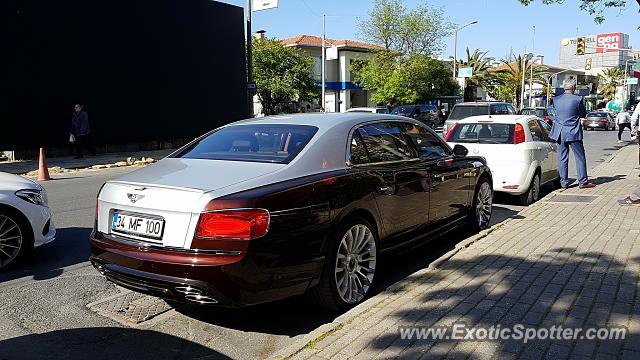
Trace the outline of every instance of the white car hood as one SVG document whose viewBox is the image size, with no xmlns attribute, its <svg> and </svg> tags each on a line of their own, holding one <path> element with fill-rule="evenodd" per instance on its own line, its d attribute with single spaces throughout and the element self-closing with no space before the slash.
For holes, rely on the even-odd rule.
<svg viewBox="0 0 640 360">
<path fill-rule="evenodd" d="M 170 158 L 165 158 L 157 163 L 123 176 L 113 181 L 137 184 L 144 184 L 165 187 L 189 189 L 194 189 L 207 192 L 213 191 L 272 173 L 285 168 L 284 164 L 213 160 Z"/>
<path fill-rule="evenodd" d="M 33 181 L 14 174 L 4 173 L 0 173 L 0 190 L 10 190 L 15 191 L 23 189 L 43 189 L 40 185 Z"/>
</svg>

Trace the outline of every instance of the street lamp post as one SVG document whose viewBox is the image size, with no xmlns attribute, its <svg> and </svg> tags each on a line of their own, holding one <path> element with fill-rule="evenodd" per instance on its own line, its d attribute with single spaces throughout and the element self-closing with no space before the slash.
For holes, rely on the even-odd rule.
<svg viewBox="0 0 640 360">
<path fill-rule="evenodd" d="M 520 105 L 520 109 L 521 111 L 524 107 L 524 96 L 525 92 L 524 89 L 525 83 L 526 65 L 526 61 L 531 60 L 534 54 L 530 53 L 526 53 L 522 55 L 521 64 L 521 69 L 522 77 L 521 84 Z"/>
<path fill-rule="evenodd" d="M 327 109 L 325 109 L 326 103 L 325 95 L 326 95 L 325 85 L 326 57 L 326 15 L 323 14 L 322 17 L 323 31 L 321 48 L 322 46 L 321 63 L 322 61 L 321 68 L 321 99 L 320 103 L 321 109 L 325 112 L 327 112 Z"/>
<path fill-rule="evenodd" d="M 252 17 L 251 0 L 246 0 L 246 13 L 247 20 L 246 27 L 246 35 L 247 57 L 246 63 L 247 65 L 247 84 L 252 84 L 253 82 L 252 45 L 252 23 Z M 254 117 L 253 97 L 253 93 L 251 91 L 247 91 L 247 96 L 249 117 Z"/>
<path fill-rule="evenodd" d="M 457 65 L 457 45 L 458 31 L 459 31 L 467 27 L 479 23 L 477 22 L 479 21 L 475 20 L 467 24 L 457 28 L 454 31 L 454 49 L 453 70 L 453 74 L 454 80 L 457 79 L 456 69 Z"/>
</svg>

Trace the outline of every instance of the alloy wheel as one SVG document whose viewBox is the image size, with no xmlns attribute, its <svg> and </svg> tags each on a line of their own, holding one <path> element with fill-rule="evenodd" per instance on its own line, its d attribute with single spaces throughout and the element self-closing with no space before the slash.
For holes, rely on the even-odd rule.
<svg viewBox="0 0 640 360">
<path fill-rule="evenodd" d="M 373 280 L 376 266 L 376 248 L 375 237 L 369 228 L 362 224 L 357 224 L 353 226 L 344 234 L 338 247 L 335 268 L 335 282 L 338 293 L 343 301 L 349 304 L 355 304 L 362 300 L 366 295 L 370 287 Z"/>
<path fill-rule="evenodd" d="M 492 212 L 492 199 L 493 197 L 492 190 L 488 182 L 484 181 L 481 185 L 478 191 L 476 202 L 476 218 L 479 230 L 488 229 L 490 221 Z"/>
<path fill-rule="evenodd" d="M 23 245 L 23 236 L 20 228 L 16 222 L 10 217 L 0 214 L 0 269 L 13 261 L 18 256 Z"/>
<path fill-rule="evenodd" d="M 538 175 L 535 175 L 533 181 L 531 191 L 531 203 L 532 203 L 536 202 L 539 198 L 540 188 L 540 179 Z"/>
</svg>

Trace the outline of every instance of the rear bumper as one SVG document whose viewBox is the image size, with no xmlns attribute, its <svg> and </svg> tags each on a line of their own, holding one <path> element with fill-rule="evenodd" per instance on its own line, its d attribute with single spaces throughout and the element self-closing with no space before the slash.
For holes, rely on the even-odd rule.
<svg viewBox="0 0 640 360">
<path fill-rule="evenodd" d="M 592 128 L 598 128 L 605 129 L 609 128 L 609 124 L 607 123 L 602 123 L 596 122 L 598 123 L 587 122 L 583 122 L 583 127 Z"/>
<path fill-rule="evenodd" d="M 150 248 L 124 243 L 94 232 L 90 239 L 92 257 L 90 259 L 94 267 L 110 281 L 131 290 L 176 301 L 230 307 L 240 307 L 272 301 L 303 293 L 310 285 L 312 279 L 306 278 L 284 284 L 273 279 L 279 277 L 265 270 L 256 264 L 255 257 L 249 251 L 236 254 L 219 254 L 190 251 L 180 251 Z"/>
</svg>

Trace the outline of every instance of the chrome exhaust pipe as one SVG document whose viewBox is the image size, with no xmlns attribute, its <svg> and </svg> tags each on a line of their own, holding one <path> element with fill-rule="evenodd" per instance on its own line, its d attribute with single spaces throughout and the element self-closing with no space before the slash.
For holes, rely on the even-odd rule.
<svg viewBox="0 0 640 360">
<path fill-rule="evenodd" d="M 102 275 L 105 275 L 105 270 L 104 266 L 97 263 L 98 262 L 91 261 L 92 266 Z"/>
<path fill-rule="evenodd" d="M 186 300 L 200 304 L 207 305 L 211 305 L 216 304 L 219 302 L 217 300 L 208 296 L 200 295 L 193 295 L 189 294 L 191 295 L 186 295 L 185 298 Z"/>
<path fill-rule="evenodd" d="M 218 302 L 217 300 L 211 297 L 204 295 L 202 290 L 198 288 L 190 286 L 179 286 L 174 288 L 175 291 L 183 294 L 185 299 L 189 301 L 201 304 L 206 304 L 210 305 L 213 304 L 217 304 Z"/>
</svg>

